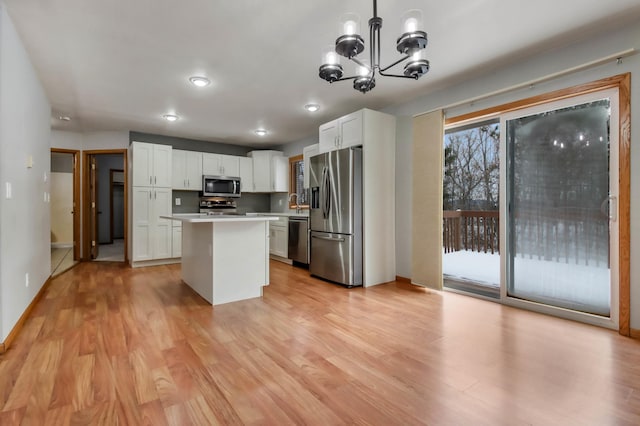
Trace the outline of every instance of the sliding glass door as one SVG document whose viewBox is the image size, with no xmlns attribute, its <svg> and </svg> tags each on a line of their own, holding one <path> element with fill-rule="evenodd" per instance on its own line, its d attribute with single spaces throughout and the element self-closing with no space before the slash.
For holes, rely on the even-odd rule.
<svg viewBox="0 0 640 426">
<path fill-rule="evenodd" d="M 617 91 L 605 91 L 545 104 L 508 114 L 501 118 L 502 138 L 501 145 L 504 149 L 502 177 L 504 184 L 502 210 L 505 218 L 503 241 L 507 249 L 503 253 L 504 279 L 502 290 L 502 298 L 581 312 L 617 321 L 617 248 L 618 139 Z"/>
</svg>

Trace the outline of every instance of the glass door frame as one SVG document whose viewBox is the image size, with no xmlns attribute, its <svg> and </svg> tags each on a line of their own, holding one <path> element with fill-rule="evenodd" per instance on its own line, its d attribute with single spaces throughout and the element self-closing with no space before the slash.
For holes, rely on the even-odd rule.
<svg viewBox="0 0 640 426">
<path fill-rule="evenodd" d="M 620 298 L 619 289 L 620 277 L 619 246 L 620 216 L 619 211 L 620 189 L 619 185 L 620 153 L 620 129 L 619 90 L 615 88 L 610 88 L 537 104 L 500 114 L 500 217 L 505 219 L 500 221 L 500 245 L 503 249 L 500 255 L 500 299 L 504 304 L 613 329 L 620 329 L 619 316 Z M 547 111 L 556 110 L 597 100 L 609 97 L 611 107 L 610 122 L 609 197 L 615 197 L 615 207 L 614 218 L 610 220 L 610 236 L 609 240 L 610 260 L 610 316 L 606 317 L 553 306 L 509 296 L 507 290 L 510 273 L 509 268 L 509 263 L 511 245 L 509 243 L 510 235 L 507 231 L 510 225 L 508 190 L 508 177 L 506 135 L 506 122 L 511 119 L 537 114 Z"/>
<path fill-rule="evenodd" d="M 630 253 L 631 239 L 630 230 L 631 222 L 630 218 L 631 188 L 631 102 L 630 98 L 631 88 L 631 72 L 625 72 L 620 74 L 603 77 L 599 79 L 580 83 L 576 85 L 557 89 L 523 98 L 515 98 L 508 102 L 491 106 L 485 108 L 447 117 L 444 126 L 460 126 L 470 122 L 494 117 L 534 105 L 608 89 L 614 89 L 618 91 L 619 103 L 619 184 L 620 188 L 618 205 L 619 245 L 617 249 L 619 254 L 619 276 L 618 331 L 620 335 L 627 336 L 636 335 L 638 330 L 632 330 L 630 324 L 631 310 L 630 286 L 631 282 L 630 271 L 631 258 Z M 554 311 L 548 313 L 552 315 L 558 314 Z M 505 303 L 501 299 L 498 303 Z M 584 321 L 581 317 L 577 321 Z M 528 305 L 522 308 L 529 309 Z M 486 98 L 481 96 L 476 99 Z"/>
</svg>

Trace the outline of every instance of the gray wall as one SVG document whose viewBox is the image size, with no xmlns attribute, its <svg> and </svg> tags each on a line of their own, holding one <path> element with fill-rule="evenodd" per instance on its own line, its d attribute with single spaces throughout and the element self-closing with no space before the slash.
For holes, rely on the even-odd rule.
<svg viewBox="0 0 640 426">
<path fill-rule="evenodd" d="M 253 150 L 253 148 L 216 142 L 212 142 L 199 140 L 160 135 L 151 134 L 132 131 L 129 135 L 130 142 L 135 141 L 167 145 L 171 145 L 175 149 L 215 153 L 232 155 L 245 156 L 248 152 Z M 264 147 L 258 149 L 269 149 Z"/>
<path fill-rule="evenodd" d="M 0 341 L 4 341 L 28 306 L 45 283 L 51 272 L 50 243 L 50 204 L 45 201 L 49 192 L 50 154 L 50 105 L 22 43 L 2 2 L 0 2 L 0 180 L 3 193 L 0 199 Z M 11 183 L 13 195 L 11 199 L 5 199 L 5 183 Z M 29 157 L 33 166 L 27 167 Z M 30 276 L 26 287 L 26 274 Z"/>
</svg>

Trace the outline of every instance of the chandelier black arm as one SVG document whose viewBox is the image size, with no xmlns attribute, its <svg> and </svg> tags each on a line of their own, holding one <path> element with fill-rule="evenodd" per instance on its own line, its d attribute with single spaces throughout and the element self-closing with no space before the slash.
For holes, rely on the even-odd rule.
<svg viewBox="0 0 640 426">
<path fill-rule="evenodd" d="M 386 77 L 390 77 L 405 78 L 413 79 L 417 80 L 417 77 L 403 75 L 387 74 L 386 74 L 381 71 L 380 70 L 379 74 Z"/>
<path fill-rule="evenodd" d="M 361 76 L 351 76 L 347 77 L 343 77 L 334 81 L 335 82 L 349 80 L 351 80 L 359 78 Z"/>
<path fill-rule="evenodd" d="M 382 73 L 389 69 L 402 62 L 411 57 L 410 55 L 405 55 L 404 57 L 400 58 L 400 59 L 384 68 L 380 69 L 379 70 L 381 75 L 386 75 Z"/>
<path fill-rule="evenodd" d="M 376 66 L 378 65 L 375 60 L 375 55 L 374 53 L 376 45 L 376 32 L 379 37 L 379 27 L 377 31 L 374 29 L 374 25 L 370 23 L 369 28 L 369 36 L 370 44 L 369 48 L 370 58 L 370 64 L 371 70 L 375 70 Z M 377 8 L 376 1 L 374 0 L 374 19 L 375 19 Z M 380 60 L 380 54 L 378 48 L 378 55 L 377 59 Z"/>
<path fill-rule="evenodd" d="M 370 70 L 373 69 L 373 68 L 367 65 L 362 62 L 357 58 L 355 57 L 348 58 L 357 64 L 357 65 L 370 69 Z"/>
</svg>

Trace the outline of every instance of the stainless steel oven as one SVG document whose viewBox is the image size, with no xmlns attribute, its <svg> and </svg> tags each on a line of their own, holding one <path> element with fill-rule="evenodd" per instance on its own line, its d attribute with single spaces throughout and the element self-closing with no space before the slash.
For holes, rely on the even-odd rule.
<svg viewBox="0 0 640 426">
<path fill-rule="evenodd" d="M 235 201 L 231 199 L 219 197 L 201 197 L 199 205 L 199 213 L 206 213 L 212 215 L 222 215 L 237 214 L 237 207 Z"/>
</svg>

